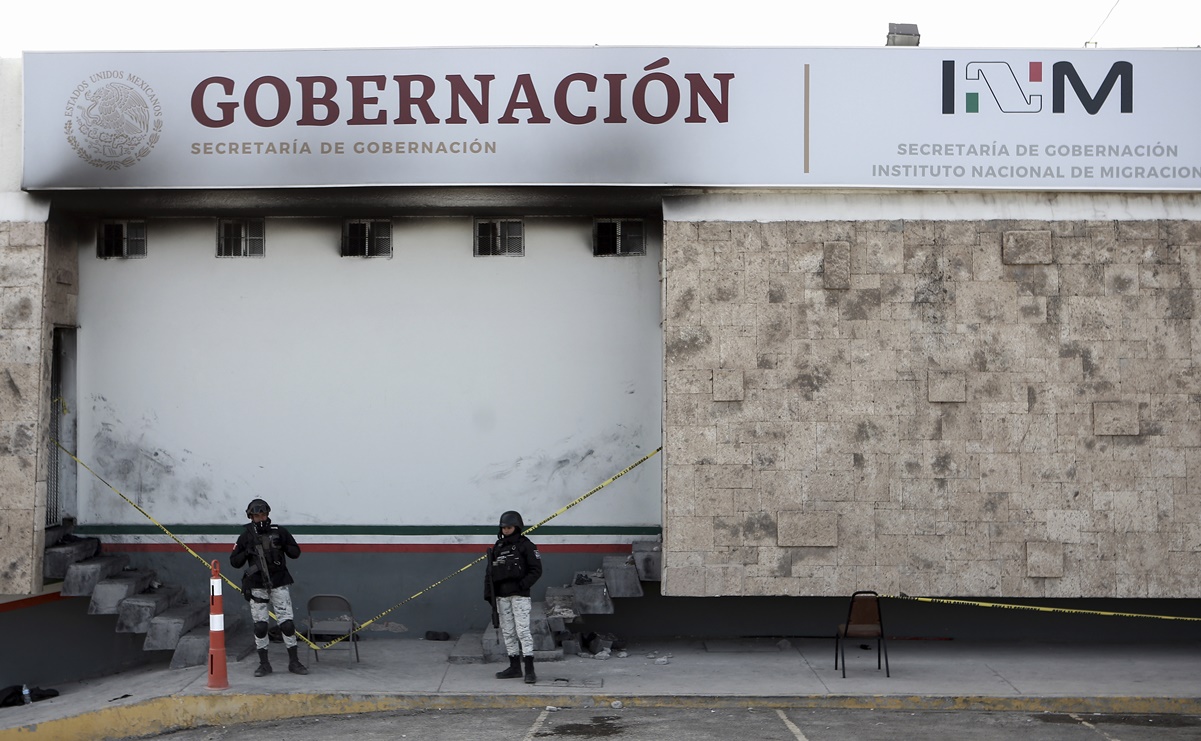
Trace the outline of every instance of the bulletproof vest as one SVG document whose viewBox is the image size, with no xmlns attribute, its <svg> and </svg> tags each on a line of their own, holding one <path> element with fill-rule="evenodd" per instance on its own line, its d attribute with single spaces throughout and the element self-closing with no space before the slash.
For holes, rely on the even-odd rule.
<svg viewBox="0 0 1201 741">
<path fill-rule="evenodd" d="M 492 579 L 497 582 L 520 579 L 526 574 L 526 566 L 522 554 L 518 551 L 516 542 L 501 544 L 493 550 Z"/>
<path fill-rule="evenodd" d="M 273 525 L 267 534 L 257 534 L 258 540 L 263 549 L 264 556 L 270 570 L 274 570 L 282 565 L 285 555 L 282 550 L 282 540 L 279 535 L 277 529 Z"/>
</svg>

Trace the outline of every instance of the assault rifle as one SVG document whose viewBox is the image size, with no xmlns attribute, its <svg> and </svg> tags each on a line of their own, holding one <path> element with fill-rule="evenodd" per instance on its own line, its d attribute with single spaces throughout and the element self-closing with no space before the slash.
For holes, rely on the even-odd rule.
<svg viewBox="0 0 1201 741">
<path fill-rule="evenodd" d="M 246 526 L 254 542 L 252 548 L 255 559 L 250 568 L 245 572 L 243 580 L 243 592 L 247 602 L 252 600 L 251 590 L 255 588 L 249 580 L 257 570 L 262 573 L 263 586 L 258 588 L 265 588 L 269 592 L 273 589 L 265 551 L 270 541 L 270 535 L 260 535 L 254 524 L 250 523 Z M 270 602 L 270 597 L 265 601 Z"/>
<path fill-rule="evenodd" d="M 499 628 L 500 624 L 498 611 L 496 601 L 495 587 L 492 579 L 492 572 L 493 552 L 492 548 L 487 548 L 486 573 L 486 588 L 487 600 L 491 606 L 491 612 L 492 624 L 494 628 Z"/>
<path fill-rule="evenodd" d="M 265 552 L 270 542 L 271 535 L 257 535 L 255 542 L 255 551 L 259 567 L 263 574 L 263 579 L 265 583 L 265 588 L 269 591 L 273 589 L 266 557 Z"/>
</svg>

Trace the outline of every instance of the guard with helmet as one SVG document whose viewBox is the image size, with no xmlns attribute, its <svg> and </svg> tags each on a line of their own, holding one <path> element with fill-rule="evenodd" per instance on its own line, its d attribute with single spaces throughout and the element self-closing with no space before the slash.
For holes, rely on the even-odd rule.
<svg viewBox="0 0 1201 741">
<path fill-rule="evenodd" d="M 230 557 L 230 565 L 235 568 L 246 567 L 242 581 L 242 593 L 249 602 L 254 627 L 255 643 L 260 662 L 254 673 L 257 678 L 273 672 L 268 657 L 269 635 L 268 615 L 274 611 L 289 657 L 289 672 L 304 675 L 309 671 L 299 660 L 291 597 L 289 587 L 294 581 L 287 567 L 286 558 L 298 558 L 301 551 L 295 539 L 287 529 L 273 524 L 269 517 L 271 509 L 265 500 L 257 498 L 248 503 L 246 514 L 250 521 L 239 536 Z"/>
<path fill-rule="evenodd" d="M 485 600 L 491 603 L 502 633 L 510 664 L 507 669 L 495 674 L 498 679 L 522 677 L 522 664 L 524 659 L 524 682 L 531 684 L 537 683 L 534 665 L 534 640 L 530 629 L 531 588 L 543 574 L 540 554 L 533 542 L 523 535 L 524 525 L 521 515 L 515 511 L 507 511 L 500 516 L 498 538 L 494 546 L 488 550 L 485 580 Z"/>
</svg>

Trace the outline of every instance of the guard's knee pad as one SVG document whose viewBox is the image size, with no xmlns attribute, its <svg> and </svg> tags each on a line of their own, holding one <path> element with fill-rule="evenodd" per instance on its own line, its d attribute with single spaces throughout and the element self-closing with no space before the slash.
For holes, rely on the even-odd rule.
<svg viewBox="0 0 1201 741">
<path fill-rule="evenodd" d="M 295 632 L 293 620 L 289 619 L 278 624 L 282 633 L 286 636 L 293 636 Z"/>
<path fill-rule="evenodd" d="M 264 621 L 265 622 L 254 622 L 254 635 L 258 638 L 265 638 L 268 634 L 268 623 Z"/>
</svg>

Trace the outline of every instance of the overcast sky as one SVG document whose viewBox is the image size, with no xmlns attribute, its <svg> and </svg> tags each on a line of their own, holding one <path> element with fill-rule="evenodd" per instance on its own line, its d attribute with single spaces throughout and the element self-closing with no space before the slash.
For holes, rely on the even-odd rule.
<svg viewBox="0 0 1201 741">
<path fill-rule="evenodd" d="M 380 48 L 446 46 L 883 46 L 890 21 L 918 24 L 922 47 L 1079 48 L 1094 40 L 1101 48 L 1194 47 L 1201 45 L 1201 0 L 1007 0 L 1003 2 L 973 2 L 969 0 L 772 0 L 604 0 L 585 4 L 556 0 L 444 0 L 429 2 L 370 0 L 203 0 L 196 2 L 133 0 L 111 3 L 77 0 L 9 0 L 0 15 L 0 57 L 18 57 L 22 51 L 333 48 Z"/>
</svg>

